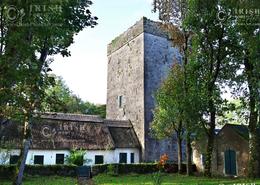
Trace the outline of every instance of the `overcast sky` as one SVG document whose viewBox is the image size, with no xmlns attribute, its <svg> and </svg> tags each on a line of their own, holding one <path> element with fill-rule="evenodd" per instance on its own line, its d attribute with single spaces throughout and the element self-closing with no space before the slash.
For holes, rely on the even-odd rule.
<svg viewBox="0 0 260 185">
<path fill-rule="evenodd" d="M 62 76 L 66 83 L 73 92 L 84 100 L 98 104 L 104 104 L 106 103 L 107 57 L 106 53 L 107 51 L 107 44 L 111 42 L 114 38 L 126 30 L 136 22 L 140 20 L 143 16 L 156 21 L 158 18 L 157 14 L 151 12 L 152 6 L 152 0 L 93 0 L 93 4 L 90 9 L 93 14 L 99 18 L 98 25 L 94 29 L 88 28 L 79 33 L 75 38 L 75 43 L 70 47 L 71 57 L 65 58 L 58 56 L 53 57 L 55 60 L 52 65 L 53 72 L 57 75 Z"/>
</svg>

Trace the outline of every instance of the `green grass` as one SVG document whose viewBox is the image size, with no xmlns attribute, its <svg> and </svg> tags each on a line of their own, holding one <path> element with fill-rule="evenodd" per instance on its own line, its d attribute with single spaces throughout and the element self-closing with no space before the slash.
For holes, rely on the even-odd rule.
<svg viewBox="0 0 260 185">
<path fill-rule="evenodd" d="M 243 179 L 232 179 L 218 178 L 214 178 L 210 179 L 205 177 L 194 177 L 196 176 L 189 177 L 182 175 L 170 174 L 164 174 L 162 180 L 163 178 L 163 185 L 260 185 L 260 178 L 256 181 L 249 180 Z M 140 175 L 134 174 L 122 176 L 114 177 L 103 174 L 102 174 L 95 177 L 94 178 L 95 183 L 99 185 L 153 185 L 152 180 L 151 174 L 145 175 Z"/>
<path fill-rule="evenodd" d="M 211 179 L 203 177 L 194 177 L 196 176 L 188 177 L 183 175 L 169 174 L 163 174 L 163 185 L 260 185 L 260 179 L 255 181 L 243 179 L 236 179 L 214 178 Z M 126 175 L 122 175 L 114 177 L 104 174 L 99 175 L 94 177 L 95 185 L 152 185 L 152 179 L 151 174 L 143 175 L 136 174 Z M 76 178 L 62 177 L 50 176 L 52 177 L 43 177 L 37 176 L 39 177 L 26 177 L 23 185 L 76 185 Z M 9 181 L 4 181 L 0 179 L 0 185 L 9 185 L 12 183 Z"/>
<path fill-rule="evenodd" d="M 76 183 L 76 178 L 62 177 L 50 176 L 49 178 L 48 176 L 46 177 L 34 176 L 36 177 L 26 177 L 23 182 L 23 185 L 75 185 Z M 4 180 L 0 179 L 0 185 L 10 185 L 11 183 L 11 181 Z"/>
</svg>

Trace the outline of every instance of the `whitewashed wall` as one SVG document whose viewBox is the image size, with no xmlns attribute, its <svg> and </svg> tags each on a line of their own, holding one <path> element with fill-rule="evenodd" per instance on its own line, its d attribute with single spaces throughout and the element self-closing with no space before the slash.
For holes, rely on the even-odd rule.
<svg viewBox="0 0 260 185">
<path fill-rule="evenodd" d="M 127 153 L 127 162 L 128 164 L 132 162 L 130 162 L 131 153 L 134 153 L 135 154 L 134 159 L 135 159 L 135 163 L 139 163 L 140 161 L 139 156 L 140 158 L 139 150 L 134 148 L 125 148 L 123 149 L 115 149 L 115 153 L 116 163 L 119 163 L 119 153 Z"/>
<path fill-rule="evenodd" d="M 139 151 L 138 149 L 130 148 L 123 148 L 125 149 L 105 150 L 93 150 L 87 151 L 85 156 L 83 157 L 88 160 L 89 158 L 90 162 L 84 164 L 87 165 L 91 165 L 95 164 L 95 155 L 103 155 L 104 157 L 104 164 L 117 163 L 119 163 L 119 153 L 127 153 L 127 163 L 130 163 L 131 152 L 135 154 L 135 163 L 139 163 Z M 65 157 L 70 155 L 68 154 L 70 154 L 69 150 L 29 150 L 28 155 L 26 160 L 26 164 L 33 165 L 34 163 L 34 156 L 37 155 L 44 155 L 44 165 L 55 165 L 56 163 L 56 154 L 64 154 Z M 0 164 L 9 164 L 10 155 L 18 155 L 20 154 L 20 150 L 13 150 L 9 151 L 5 150 L 0 150 Z"/>
<path fill-rule="evenodd" d="M 50 151 L 42 150 L 30 150 L 27 157 L 26 162 L 26 164 L 30 164 L 30 165 L 34 164 L 34 155 L 44 155 L 44 165 L 55 165 L 56 163 L 56 154 L 64 154 L 65 157 L 69 155 L 71 153 L 67 150 L 48 150 Z"/>
<path fill-rule="evenodd" d="M 86 156 L 85 154 L 85 159 L 89 159 L 92 161 L 88 163 L 85 164 L 89 165 L 93 165 L 95 162 L 95 155 L 103 155 L 104 157 L 104 164 L 119 163 L 119 154 L 122 153 L 127 153 L 127 163 L 131 163 L 130 159 L 131 153 L 134 153 L 135 155 L 135 163 L 139 163 L 139 150 L 134 148 L 124 148 L 124 149 L 106 150 L 95 150 L 87 151 Z"/>
</svg>

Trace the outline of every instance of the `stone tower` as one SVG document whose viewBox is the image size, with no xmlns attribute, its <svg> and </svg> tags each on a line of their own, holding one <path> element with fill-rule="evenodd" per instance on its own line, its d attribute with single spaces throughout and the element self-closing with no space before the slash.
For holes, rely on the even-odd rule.
<svg viewBox="0 0 260 185">
<path fill-rule="evenodd" d="M 177 160 L 177 146 L 175 138 L 159 141 L 151 137 L 150 130 L 150 124 L 153 118 L 153 110 L 155 105 L 154 94 L 167 74 L 174 61 L 180 61 L 181 59 L 178 49 L 173 47 L 166 29 L 163 28 L 161 23 L 143 18 L 125 32 L 116 38 L 109 44 L 107 53 L 108 57 L 107 107 L 107 119 L 130 120 L 132 123 L 142 148 L 141 157 L 143 161 L 151 161 L 158 160 L 160 156 L 165 153 L 169 154 L 171 160 Z"/>
</svg>

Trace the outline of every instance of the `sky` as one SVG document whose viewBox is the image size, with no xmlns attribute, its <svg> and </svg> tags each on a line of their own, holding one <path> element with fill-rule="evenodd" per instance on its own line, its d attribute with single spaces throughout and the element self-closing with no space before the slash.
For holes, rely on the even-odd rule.
<svg viewBox="0 0 260 185">
<path fill-rule="evenodd" d="M 99 17 L 98 24 L 95 28 L 87 28 L 75 36 L 74 44 L 69 48 L 72 56 L 64 58 L 61 56 L 54 56 L 54 61 L 51 66 L 55 74 L 62 77 L 67 85 L 75 95 L 77 95 L 85 101 L 97 104 L 106 104 L 107 78 L 107 46 L 114 38 L 122 33 L 138 21 L 144 16 L 153 20 L 158 20 L 158 15 L 151 12 L 152 8 L 152 0 L 91 0 L 94 4 L 89 8 L 93 15 Z"/>
</svg>

